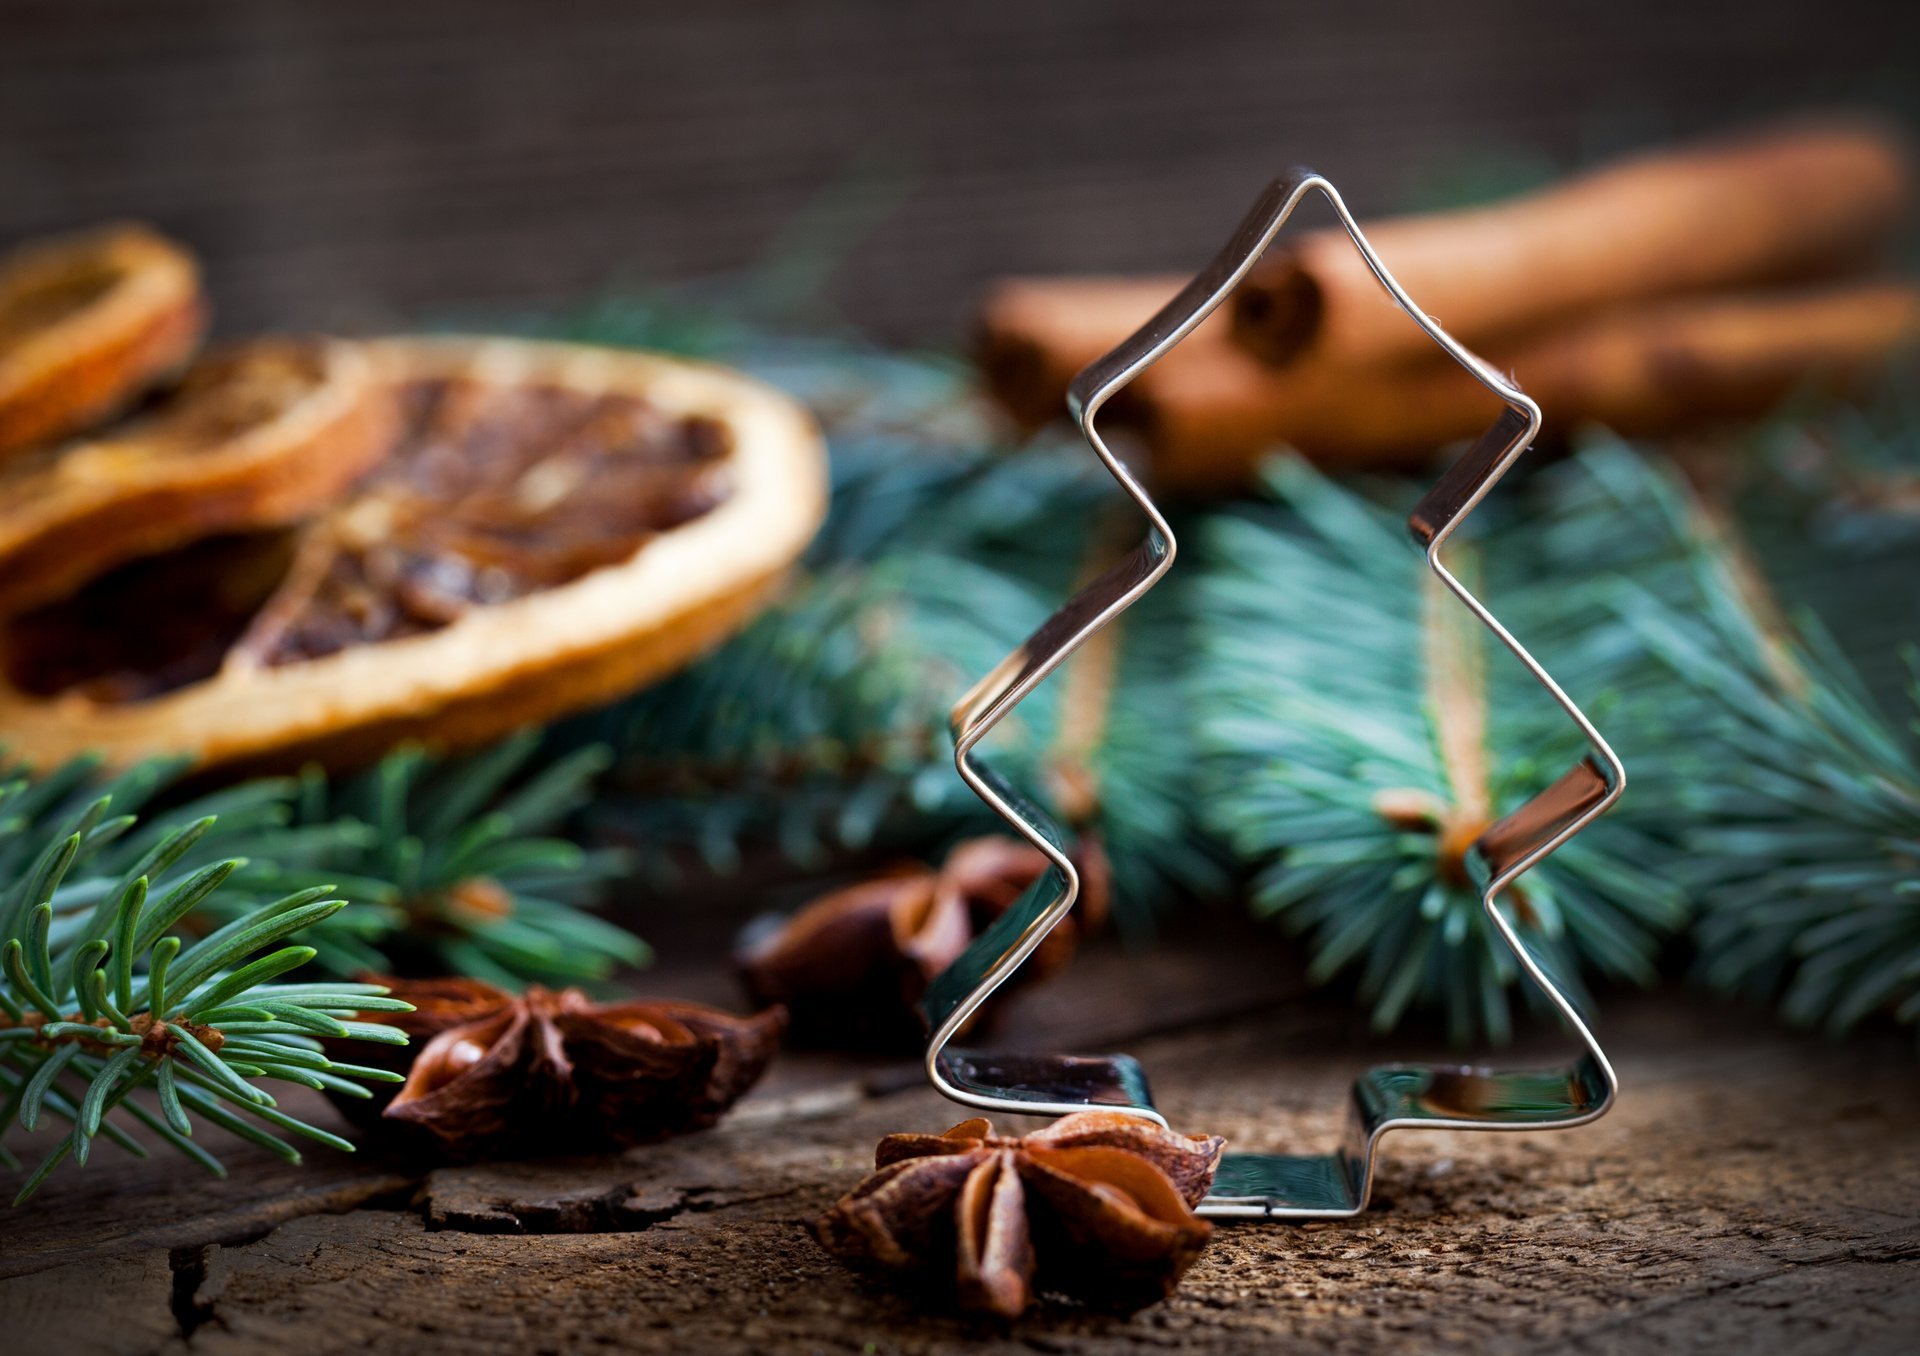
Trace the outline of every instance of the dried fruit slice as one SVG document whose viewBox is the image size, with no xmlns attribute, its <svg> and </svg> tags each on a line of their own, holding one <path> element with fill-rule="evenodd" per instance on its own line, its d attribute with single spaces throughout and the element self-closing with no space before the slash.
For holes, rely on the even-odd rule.
<svg viewBox="0 0 1920 1356">
<path fill-rule="evenodd" d="M 239 346 L 196 363 L 167 398 L 137 418 L 83 442 L 50 445 L 0 463 L 0 615 L 65 594 L 109 566 L 218 532 L 290 523 L 325 505 L 367 470 L 390 443 L 394 421 L 390 392 L 370 355 L 358 346 L 326 341 L 267 340 Z"/>
<path fill-rule="evenodd" d="M 115 761 L 172 751 L 209 763 L 288 764 L 311 756 L 336 765 L 368 760 L 404 737 L 443 746 L 472 743 L 626 693 L 714 644 L 755 612 L 819 525 L 826 499 L 825 455 L 811 419 L 790 399 L 725 369 L 612 350 L 503 340 L 393 341 L 373 348 L 399 406 L 399 430 L 371 475 L 338 505 L 295 530 L 210 539 L 114 570 L 62 601 L 12 619 L 0 634 L 0 728 L 14 753 L 41 762 L 96 748 Z"/>
<path fill-rule="evenodd" d="M 122 225 L 28 244 L 0 262 L 0 458 L 85 429 L 129 403 L 161 377 L 185 364 L 199 343 L 206 317 L 197 265 L 184 250 L 143 227 Z"/>
</svg>

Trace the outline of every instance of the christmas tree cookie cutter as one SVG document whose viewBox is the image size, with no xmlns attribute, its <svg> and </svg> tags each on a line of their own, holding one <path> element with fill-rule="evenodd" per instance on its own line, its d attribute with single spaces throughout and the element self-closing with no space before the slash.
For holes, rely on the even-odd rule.
<svg viewBox="0 0 1920 1356">
<path fill-rule="evenodd" d="M 970 1107 L 1015 1114 L 1063 1115 L 1097 1106 L 1167 1123 L 1153 1103 L 1144 1072 L 1132 1057 L 992 1053 L 953 1045 L 977 1007 L 1009 977 L 1074 904 L 1080 883 L 1055 824 L 976 754 L 981 739 L 1079 646 L 1150 590 L 1173 564 L 1176 543 L 1165 518 L 1135 476 L 1108 448 L 1095 424 L 1103 405 L 1212 313 L 1254 265 L 1309 193 L 1324 196 L 1381 286 L 1421 330 L 1505 405 L 1496 422 L 1435 484 L 1409 516 L 1409 531 L 1436 577 L 1519 662 L 1583 734 L 1591 751 L 1557 780 L 1483 832 L 1467 853 L 1467 868 L 1493 926 L 1578 1043 L 1579 1053 L 1564 1067 L 1507 1070 L 1413 1064 L 1371 1067 L 1354 1082 L 1346 1137 L 1336 1150 L 1313 1155 L 1227 1154 L 1200 1213 L 1216 1217 L 1295 1219 L 1352 1217 L 1368 1204 L 1378 1142 L 1395 1129 L 1536 1130 L 1579 1126 L 1605 1113 L 1617 1092 L 1617 1078 L 1585 1020 L 1495 900 L 1504 888 L 1603 813 L 1624 789 L 1624 767 L 1591 722 L 1530 653 L 1448 569 L 1440 555 L 1450 536 L 1534 440 L 1541 425 L 1540 409 L 1516 386 L 1454 340 L 1414 303 L 1373 250 L 1333 185 L 1310 171 L 1297 169 L 1270 185 L 1214 260 L 1133 336 L 1077 375 L 1067 403 L 1091 448 L 1148 521 L 1147 534 L 1132 552 L 1075 594 L 1019 648 L 959 699 L 950 718 L 959 774 L 977 795 L 1047 856 L 1051 867 L 1027 894 L 932 983 L 921 1005 L 930 1029 L 925 1070 L 939 1092 Z"/>
</svg>

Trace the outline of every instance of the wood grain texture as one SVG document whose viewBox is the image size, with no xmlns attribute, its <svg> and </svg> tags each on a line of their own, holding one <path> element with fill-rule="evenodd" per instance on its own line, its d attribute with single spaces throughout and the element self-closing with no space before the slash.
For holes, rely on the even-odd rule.
<svg viewBox="0 0 1920 1356">
<path fill-rule="evenodd" d="M 1492 0 L 1304 6 L 1245 0 L 1170 6 L 1151 0 L 984 0 L 964 5 L 754 1 L 701 6 L 595 0 L 555 8 L 500 0 L 108 2 L 0 1 L 0 240 L 103 217 L 148 216 L 205 250 L 224 328 L 382 325 L 466 308 L 546 302 L 591 291 L 620 276 L 666 282 L 731 270 L 811 242 L 847 257 L 827 293 L 832 307 L 890 335 L 954 332 L 985 279 L 1000 273 L 1186 268 L 1205 256 L 1260 182 L 1297 159 L 1331 173 L 1362 211 L 1401 203 L 1456 171 L 1518 150 L 1562 163 L 1811 101 L 1908 99 L 1920 10 L 1877 0 L 1709 0 L 1681 7 L 1640 0 L 1577 8 Z"/>
<path fill-rule="evenodd" d="M 1673 993 L 1613 1004 L 1607 1024 L 1626 1088 L 1618 1109 L 1599 1123 L 1560 1135 L 1408 1134 L 1389 1141 L 1375 1208 L 1353 1223 L 1223 1226 L 1175 1299 L 1129 1318 L 1051 1307 L 1008 1333 L 960 1320 L 841 1270 L 805 1236 L 803 1224 L 861 1176 L 882 1133 L 945 1127 L 962 1114 L 920 1085 L 880 1095 L 862 1086 L 871 1068 L 823 1058 L 797 1061 L 718 1130 L 611 1158 L 407 1170 L 410 1185 L 354 1204 L 340 1197 L 339 1158 L 314 1165 L 316 1191 L 236 1237 L 220 1195 L 253 1190 L 248 1175 L 210 1191 L 123 1177 L 139 1211 L 170 1199 L 177 1216 L 172 1241 L 131 1239 L 69 1181 L 50 1183 L 45 1215 L 67 1231 L 55 1247 L 43 1219 L 33 1269 L 0 1284 L 0 1323 L 62 1336 L 72 1352 L 508 1352 L 597 1348 L 625 1352 L 873 1350 L 877 1352 L 1246 1350 L 1659 1352 L 1703 1349 L 1865 1353 L 1908 1351 L 1920 1313 L 1920 1094 L 1903 1044 L 1824 1045 L 1783 1036 L 1752 1017 Z M 1137 1042 L 1177 1127 L 1222 1132 L 1247 1149 L 1304 1148 L 1334 1135 L 1345 1081 L 1362 1061 L 1423 1052 L 1367 1040 L 1346 1012 L 1295 1007 L 1215 1022 Z M 389 1170 L 368 1159 L 363 1183 Z"/>
</svg>

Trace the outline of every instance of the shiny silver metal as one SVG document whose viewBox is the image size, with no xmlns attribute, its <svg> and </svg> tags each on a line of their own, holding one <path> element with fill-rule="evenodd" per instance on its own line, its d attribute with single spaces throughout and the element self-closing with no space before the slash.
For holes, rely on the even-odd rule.
<svg viewBox="0 0 1920 1356">
<path fill-rule="evenodd" d="M 1307 1155 L 1228 1154 L 1200 1213 L 1213 1216 L 1288 1219 L 1351 1217 L 1366 1208 L 1376 1148 L 1386 1132 L 1401 1128 L 1528 1130 L 1571 1127 L 1603 1115 L 1617 1092 L 1617 1079 L 1588 1026 L 1496 902 L 1502 889 L 1606 810 L 1624 790 L 1625 771 L 1605 740 L 1549 674 L 1445 565 L 1440 553 L 1453 532 L 1531 443 L 1540 428 L 1540 410 L 1515 385 L 1459 344 L 1417 307 L 1373 250 L 1332 184 L 1308 170 L 1296 170 L 1269 186 L 1216 258 L 1132 337 L 1078 374 L 1067 402 L 1091 447 L 1147 520 L 1141 545 L 1078 593 L 954 706 L 951 723 L 960 777 L 1052 863 L 1041 880 L 932 984 L 922 1006 L 931 1030 L 925 1068 L 936 1089 L 969 1107 L 1019 1114 L 1060 1115 L 1099 1106 L 1165 1123 L 1139 1066 L 1130 1056 L 997 1055 L 952 1045 L 972 1014 L 1072 908 L 1080 883 L 1053 823 L 977 757 L 976 747 L 1002 718 L 1084 642 L 1148 591 L 1174 563 L 1176 543 L 1165 519 L 1136 477 L 1108 448 L 1095 424 L 1104 404 L 1204 320 L 1246 275 L 1309 192 L 1323 195 L 1382 287 L 1422 330 L 1507 407 L 1496 422 L 1423 498 L 1410 516 L 1409 529 L 1435 575 L 1517 659 L 1583 733 L 1592 752 L 1545 790 L 1486 830 L 1468 852 L 1468 866 L 1492 923 L 1580 1045 L 1567 1066 L 1526 1071 L 1400 1064 L 1369 1069 L 1354 1083 L 1346 1140 L 1331 1152 Z"/>
</svg>

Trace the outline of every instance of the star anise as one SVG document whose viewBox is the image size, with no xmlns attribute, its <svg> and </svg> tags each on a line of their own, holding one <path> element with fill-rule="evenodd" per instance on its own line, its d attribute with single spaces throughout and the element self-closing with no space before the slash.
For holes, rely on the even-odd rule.
<svg viewBox="0 0 1920 1356">
<path fill-rule="evenodd" d="M 663 1000 L 597 1004 L 576 988 L 556 992 L 534 986 L 518 997 L 474 979 L 384 980 L 416 1010 L 388 1019 L 409 1032 L 415 1050 L 407 1080 L 381 1112 L 381 1122 L 452 1158 L 593 1151 L 624 1147 L 710 1126 L 761 1076 L 785 1028 L 785 1013 L 775 1008 L 745 1019 L 692 1003 Z"/>
<path fill-rule="evenodd" d="M 960 1307 L 1012 1320 L 1030 1307 L 1037 1292 L 1057 1293 L 1083 1302 L 1130 1310 L 1168 1297 L 1208 1242 L 1212 1226 L 1192 1213 L 1211 1185 L 1225 1142 L 1218 1136 L 1184 1136 L 1119 1112 L 1082 1112 L 1025 1137 L 998 1137 L 986 1119 L 969 1119 L 940 1135 L 893 1134 L 879 1142 L 875 1171 L 816 1222 L 813 1233 L 822 1246 L 849 1265 L 922 1279 L 950 1292 Z"/>
<path fill-rule="evenodd" d="M 908 1048 L 925 1036 L 917 1006 L 929 983 L 982 931 L 1011 907 L 1046 869 L 1048 860 L 1034 847 L 1007 837 L 983 837 L 956 845 L 938 870 L 918 864 L 899 868 L 815 899 L 788 918 L 749 933 L 734 957 L 745 986 L 756 1003 L 784 1005 L 792 1015 L 796 1037 L 812 1043 L 844 1047 Z M 1082 877 L 1080 900 L 1000 992 L 1051 974 L 1066 964 L 1079 939 L 1103 920 L 1110 886 L 1106 860 L 1097 844 L 1086 843 L 1074 855 Z"/>
</svg>

